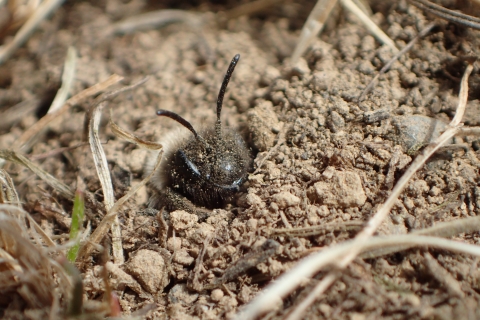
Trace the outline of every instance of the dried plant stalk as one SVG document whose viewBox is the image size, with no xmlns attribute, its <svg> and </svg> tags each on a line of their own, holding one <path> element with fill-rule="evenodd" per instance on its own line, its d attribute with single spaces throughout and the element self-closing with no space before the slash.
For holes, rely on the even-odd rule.
<svg viewBox="0 0 480 320">
<path fill-rule="evenodd" d="M 318 0 L 306 21 L 302 29 L 300 37 L 296 47 L 292 55 L 292 65 L 296 64 L 300 58 L 308 48 L 314 39 L 322 30 L 334 7 L 338 0 Z M 364 12 L 353 0 L 341 0 L 340 1 L 344 7 L 358 17 L 365 26 L 372 34 L 375 37 L 381 42 L 390 47 L 396 53 L 398 51 L 393 40 L 388 37 Z"/>
<path fill-rule="evenodd" d="M 434 21 L 422 30 L 399 52 L 385 65 L 371 81 L 364 90 L 359 97 L 358 100 L 360 103 L 370 91 L 377 83 L 380 76 L 389 70 L 392 65 L 396 61 L 404 54 L 413 48 L 413 45 L 421 38 L 425 36 L 437 25 Z"/>
<path fill-rule="evenodd" d="M 0 170 L 0 203 L 5 204 L 11 204 L 16 205 L 20 207 L 21 206 L 19 198 L 15 188 L 14 185 L 13 181 L 10 176 L 5 170 L 1 169 Z"/>
<path fill-rule="evenodd" d="M 292 55 L 292 63 L 294 66 L 310 45 L 315 37 L 320 33 L 323 28 L 325 23 L 338 0 L 318 0 L 315 6 L 311 12 L 304 25 L 302 29 L 300 37 L 296 47 Z"/>
<path fill-rule="evenodd" d="M 123 80 L 121 76 L 114 74 L 104 81 L 86 89 L 67 100 L 64 105 L 55 112 L 46 114 L 46 115 L 28 129 L 22 135 L 16 143 L 20 148 L 22 150 L 28 149 L 35 137 L 41 134 L 47 127 L 50 122 L 59 117 L 68 111 L 70 107 L 75 105 L 88 98 L 101 92 L 105 90 L 109 87 Z"/>
<path fill-rule="evenodd" d="M 354 1 L 350 0 L 340 0 L 343 6 L 350 11 L 361 20 L 364 25 L 371 33 L 378 40 L 382 43 L 388 46 L 397 54 L 398 50 L 393 40 L 380 29 L 357 5 Z"/>
<path fill-rule="evenodd" d="M 50 318 L 59 318 L 63 315 L 56 313 L 65 308 L 65 301 L 70 297 L 71 284 L 70 279 L 61 266 L 50 256 L 45 248 L 37 243 L 38 239 L 35 235 L 35 230 L 27 227 L 26 220 L 30 215 L 16 206 L 6 205 L 0 205 L 0 255 L 4 260 L 0 274 L 0 284 L 3 294 L 17 294 L 25 304 L 25 308 L 32 309 L 50 310 Z M 58 296 L 64 297 L 60 303 L 60 308 L 53 308 L 58 301 Z"/>
<path fill-rule="evenodd" d="M 158 150 L 162 147 L 161 144 L 144 140 L 125 130 L 120 127 L 115 123 L 114 123 L 112 119 L 113 115 L 112 116 L 112 111 L 110 108 L 110 116 L 109 125 L 113 133 L 118 137 L 124 140 L 149 150 Z"/>
<path fill-rule="evenodd" d="M 55 97 L 47 113 L 54 113 L 63 106 L 66 101 L 74 81 L 76 72 L 77 53 L 74 47 L 70 46 L 67 51 L 66 59 L 64 65 L 64 70 L 62 76 L 62 84 Z"/>
<path fill-rule="evenodd" d="M 74 194 L 72 190 L 68 186 L 61 182 L 51 175 L 42 169 L 20 153 L 10 150 L 0 150 L 0 158 L 19 164 L 26 167 L 32 171 L 37 175 L 50 186 L 60 194 L 64 197 L 70 200 L 73 200 Z"/>
<path fill-rule="evenodd" d="M 157 159 L 153 172 L 138 184 L 132 187 L 130 191 L 124 196 L 118 200 L 108 213 L 104 217 L 101 222 L 97 227 L 88 240 L 81 248 L 76 261 L 82 261 L 86 259 L 92 252 L 95 246 L 95 245 L 99 244 L 108 231 L 112 222 L 117 215 L 119 210 L 127 200 L 131 197 L 142 187 L 147 184 L 159 166 L 162 158 L 163 151 L 161 150 L 158 155 Z"/>
<path fill-rule="evenodd" d="M 357 245 L 354 240 L 341 243 L 326 249 L 317 254 L 313 254 L 302 260 L 288 272 L 284 274 L 272 284 L 267 287 L 262 294 L 258 296 L 243 310 L 238 313 L 234 319 L 254 319 L 263 313 L 271 309 L 273 305 L 278 304 L 278 297 L 284 295 L 303 283 L 310 278 L 319 270 L 341 259 L 351 251 L 356 249 Z M 451 250 L 455 252 L 480 256 L 480 248 L 479 246 L 446 239 L 435 237 L 408 234 L 404 235 L 396 235 L 384 237 L 376 237 L 368 239 L 363 245 L 360 252 L 400 246 L 418 247 L 428 247 Z M 336 280 L 335 272 L 331 272 L 316 286 L 324 290 L 328 288 L 328 282 Z M 290 319 L 300 319 L 301 313 L 296 313 L 296 317 L 290 317 Z M 318 294 L 322 291 L 316 291 Z"/>
<path fill-rule="evenodd" d="M 23 45 L 40 23 L 60 6 L 64 0 L 45 0 L 34 12 L 34 13 L 25 23 L 16 34 L 12 41 L 0 47 L 0 64 L 3 64 L 19 47 Z"/>
<path fill-rule="evenodd" d="M 142 186 L 146 185 L 157 168 L 160 164 L 162 153 L 161 151 L 158 155 L 154 171 L 138 184 L 132 187 L 130 191 L 116 202 L 114 202 L 113 191 L 110 175 L 105 155 L 98 136 L 98 127 L 100 122 L 101 110 L 105 104 L 107 99 L 122 92 L 132 89 L 144 83 L 149 78 L 145 78 L 134 84 L 120 89 L 106 95 L 100 99 L 100 103 L 94 108 L 90 122 L 89 129 L 89 138 L 98 174 L 104 191 L 105 201 L 105 205 L 107 209 L 107 213 L 90 237 L 89 241 L 85 243 L 78 254 L 77 261 L 82 261 L 91 254 L 95 245 L 99 244 L 105 235 L 109 228 L 112 228 L 112 244 L 113 250 L 120 250 L 123 258 L 123 250 L 121 250 L 121 238 L 120 228 L 116 226 L 115 222 L 118 221 L 118 212 L 125 202 L 137 192 Z M 151 150 L 155 150 L 161 149 L 162 145 L 144 141 L 122 129 L 110 119 L 110 124 L 115 134 L 141 146 Z M 123 263 L 119 258 L 121 253 L 117 251 L 117 259 L 114 263 Z"/>
<path fill-rule="evenodd" d="M 112 25 L 107 31 L 106 34 L 126 34 L 136 32 L 140 30 L 145 30 L 159 28 L 172 23 L 180 22 L 187 23 L 193 26 L 197 26 L 203 23 L 204 19 L 204 15 L 190 11 L 171 9 L 166 9 L 164 10 L 153 11 L 129 17 Z"/>
<path fill-rule="evenodd" d="M 104 101 L 97 105 L 93 110 L 89 125 L 89 141 L 95 166 L 103 191 L 105 208 L 108 213 L 113 206 L 115 201 L 112 181 L 108 166 L 107 159 L 100 140 L 98 132 L 100 123 L 102 110 L 107 103 Z M 111 224 L 112 240 L 112 248 L 114 263 L 119 264 L 123 264 L 124 262 L 123 249 L 121 239 L 121 234 L 120 223 L 116 214 Z"/>
</svg>

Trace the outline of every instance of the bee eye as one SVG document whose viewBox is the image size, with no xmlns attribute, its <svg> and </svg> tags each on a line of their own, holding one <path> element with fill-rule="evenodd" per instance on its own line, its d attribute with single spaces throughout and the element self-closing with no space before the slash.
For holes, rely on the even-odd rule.
<svg viewBox="0 0 480 320">
<path fill-rule="evenodd" d="M 188 158 L 183 150 L 178 150 L 177 153 L 177 158 L 179 158 L 181 163 L 183 164 L 183 166 L 196 176 L 201 178 L 201 174 L 197 166 Z"/>
</svg>

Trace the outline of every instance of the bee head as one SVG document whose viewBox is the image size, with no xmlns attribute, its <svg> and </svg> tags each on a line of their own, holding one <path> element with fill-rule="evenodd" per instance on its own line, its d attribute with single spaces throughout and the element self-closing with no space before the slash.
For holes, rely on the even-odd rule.
<svg viewBox="0 0 480 320">
<path fill-rule="evenodd" d="M 165 110 L 158 110 L 157 115 L 166 116 L 178 122 L 188 129 L 193 133 L 193 137 L 181 147 L 177 149 L 169 160 L 168 167 L 171 187 L 179 192 L 196 204 L 211 208 L 220 207 L 228 203 L 246 179 L 252 162 L 250 151 L 241 135 L 234 130 L 221 127 L 221 113 L 225 91 L 240 56 L 238 53 L 232 60 L 222 83 L 217 100 L 217 119 L 214 127 L 206 130 L 200 135 L 189 122 L 175 113 Z"/>
</svg>

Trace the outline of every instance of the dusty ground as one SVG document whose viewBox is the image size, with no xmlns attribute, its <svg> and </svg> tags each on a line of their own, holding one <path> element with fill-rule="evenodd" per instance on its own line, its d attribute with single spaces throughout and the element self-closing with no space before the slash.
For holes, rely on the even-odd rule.
<svg viewBox="0 0 480 320">
<path fill-rule="evenodd" d="M 156 213 L 145 210 L 152 189 L 144 188 L 121 210 L 120 218 L 126 263 L 120 266 L 107 262 L 111 287 L 118 296 L 124 316 L 136 312 L 146 318 L 199 319 L 228 318 L 257 294 L 266 284 L 316 248 L 352 238 L 362 225 L 353 223 L 366 221 L 387 196 L 412 159 L 429 139 L 416 131 L 433 131 L 432 118 L 448 123 L 456 109 L 460 78 L 465 68 L 465 57 L 478 57 L 479 33 L 438 19 L 438 26 L 385 74 L 371 93 L 360 104 L 356 100 L 376 73 L 393 55 L 389 48 L 380 45 L 351 14 L 337 9 L 326 29 L 297 67 L 291 68 L 288 58 L 313 3 L 287 1 L 261 13 L 214 23 L 237 5 L 233 2 L 212 2 L 170 3 L 180 9 L 210 13 L 203 26 L 180 23 L 125 35 L 112 35 L 105 32 L 116 21 L 149 10 L 168 8 L 143 1 L 107 1 L 95 2 L 66 2 L 9 61 L 0 67 L 0 102 L 2 112 L 28 100 L 35 108 L 12 125 L 1 127 L 0 149 L 11 148 L 24 131 L 44 115 L 59 84 L 67 46 L 76 47 L 79 57 L 74 94 L 116 73 L 126 77 L 125 85 L 149 76 L 147 83 L 110 101 L 116 123 L 144 139 L 155 141 L 179 125 L 168 118 L 158 118 L 154 111 L 159 108 L 175 111 L 196 125 L 214 120 L 217 93 L 228 63 L 237 52 L 242 55 L 227 92 L 222 117 L 224 124 L 238 128 L 248 139 L 255 157 L 255 170 L 234 205 L 213 211 L 204 222 L 186 212 L 175 212 L 162 221 Z M 475 258 L 439 250 L 413 249 L 369 260 L 356 260 L 333 286 L 309 309 L 307 319 L 480 319 L 480 271 Z M 452 142 L 466 147 L 441 150 L 414 178 L 402 194 L 379 233 L 396 234 L 426 228 L 442 222 L 480 214 L 479 139 L 465 136 Z M 68 239 L 68 221 L 51 212 L 71 212 L 72 206 L 27 169 L 12 166 L 8 169 L 26 209 L 59 244 Z M 115 137 L 105 122 L 100 133 L 114 180 L 116 199 L 141 180 L 149 153 Z M 372 6 L 375 21 L 401 48 L 433 19 L 404 1 L 383 1 Z M 35 163 L 74 189 L 79 175 L 85 191 L 104 201 L 91 157 L 81 163 L 88 145 L 41 159 Z M 85 113 L 91 101 L 74 107 L 41 136 L 28 154 L 37 155 L 82 143 Z M 105 291 L 101 271 L 103 264 L 100 255 L 95 255 L 82 270 L 86 299 L 101 301 Z M 39 318 L 50 306 L 33 306 L 13 292 L 10 299 L 0 299 L 0 314 L 5 318 Z M 464 122 L 469 126 L 480 126 L 478 74 L 475 69 L 470 81 L 470 97 Z M 289 297 L 268 319 L 282 318 L 309 292 L 314 281 Z M 313 235 L 300 235 L 274 229 L 325 226 Z M 105 212 L 87 207 L 88 219 L 94 229 Z M 478 245 L 479 233 L 458 235 L 457 239 Z M 442 5 L 459 9 L 453 1 L 443 1 Z M 453 285 L 437 275 L 447 273 Z M 39 210 L 38 202 L 54 210 Z M 244 262 L 252 262 L 253 268 L 241 268 Z"/>
</svg>

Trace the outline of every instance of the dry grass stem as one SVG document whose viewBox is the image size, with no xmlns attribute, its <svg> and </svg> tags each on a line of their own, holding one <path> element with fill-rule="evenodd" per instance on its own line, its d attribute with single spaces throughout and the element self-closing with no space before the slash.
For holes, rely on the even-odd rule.
<svg viewBox="0 0 480 320">
<path fill-rule="evenodd" d="M 480 230 L 480 217 L 472 217 L 463 219 L 439 223 L 432 227 L 420 230 L 416 230 L 411 233 L 415 235 L 434 236 L 447 238 L 452 237 L 458 235 L 462 233 L 471 233 Z M 398 247 L 393 247 L 376 250 L 363 253 L 361 257 L 365 259 L 371 259 L 401 251 L 402 251 L 407 249 L 411 247 L 400 246 Z"/>
<path fill-rule="evenodd" d="M 388 46 L 396 53 L 398 53 L 398 49 L 395 44 L 393 40 L 387 35 L 372 21 L 369 16 L 363 12 L 352 0 L 340 0 L 343 6 L 350 11 L 361 20 L 361 21 L 374 37 L 382 43 Z"/>
<path fill-rule="evenodd" d="M 277 141 L 273 147 L 268 150 L 267 154 L 263 157 L 255 170 L 252 174 L 253 175 L 257 174 L 260 170 L 264 164 L 278 149 L 278 148 L 286 142 L 286 135 L 288 131 L 293 127 L 291 126 L 284 126 L 278 134 L 276 139 Z"/>
<path fill-rule="evenodd" d="M 351 251 L 357 249 L 356 240 L 341 243 L 325 249 L 317 254 L 313 254 L 302 260 L 288 272 L 284 274 L 266 288 L 263 293 L 258 296 L 248 304 L 246 308 L 238 313 L 234 319 L 253 319 L 270 310 L 277 305 L 278 298 L 284 296 L 299 286 L 314 275 L 323 268 L 341 259 Z M 396 247 L 400 245 L 412 247 L 429 247 L 450 250 L 454 252 L 473 255 L 480 257 L 480 248 L 479 246 L 446 239 L 436 237 L 422 236 L 410 234 L 404 235 L 395 235 L 384 237 L 376 237 L 367 239 L 363 244 L 361 252 L 365 251 L 376 250 L 381 248 Z M 328 274 L 317 286 L 321 289 L 315 288 L 317 295 L 321 294 L 328 288 L 327 284 L 331 284 L 336 278 L 336 271 Z M 297 313 L 297 319 L 301 318 L 301 313 Z"/>
<path fill-rule="evenodd" d="M 302 29 L 300 37 L 296 47 L 293 52 L 291 61 L 292 65 L 296 65 L 296 64 L 300 58 L 308 48 L 312 42 L 315 37 L 321 32 L 325 23 L 338 0 L 318 0 L 315 6 L 311 12 L 304 25 Z"/>
<path fill-rule="evenodd" d="M 227 21 L 233 19 L 235 19 L 242 16 L 255 14 L 275 5 L 279 5 L 284 0 L 257 0 L 255 1 L 249 2 L 238 6 L 226 12 L 225 17 Z"/>
<path fill-rule="evenodd" d="M 73 200 L 74 193 L 68 186 L 61 182 L 51 175 L 43 170 L 42 169 L 20 153 L 10 150 L 0 150 L 0 158 L 19 164 L 29 169 L 37 175 L 50 186 L 61 195 L 67 199 Z"/>
<path fill-rule="evenodd" d="M 125 130 L 120 127 L 115 123 L 114 123 L 112 119 L 113 117 L 112 111 L 110 108 L 110 115 L 109 126 L 110 126 L 113 133 L 118 137 L 124 140 L 149 150 L 159 150 L 162 146 L 161 144 L 144 140 Z"/>
<path fill-rule="evenodd" d="M 462 290 L 460 283 L 446 270 L 441 266 L 438 262 L 429 252 L 424 252 L 424 264 L 432 277 L 434 278 L 445 287 L 448 293 L 455 297 L 461 298 L 465 298 L 465 294 Z"/>
<path fill-rule="evenodd" d="M 1 169 L 0 170 L 0 203 L 4 204 L 8 204 L 17 205 L 15 206 L 21 207 L 20 198 L 19 200 L 18 194 L 16 191 L 13 181 L 10 176 L 5 170 Z"/>
<path fill-rule="evenodd" d="M 0 199 L 0 203 L 13 205 L 21 209 L 22 207 L 16 190 L 13 181 L 8 173 L 4 170 L 0 170 L 0 193 L 1 197 Z M 55 243 L 51 239 L 30 215 L 26 215 L 26 218 L 29 222 L 30 226 L 33 226 L 35 230 L 41 237 L 46 244 L 51 247 L 55 247 Z M 16 210 L 12 212 L 17 212 Z M 23 212 L 22 210 L 18 212 Z"/>
<path fill-rule="evenodd" d="M 127 200 L 131 197 L 142 187 L 147 184 L 150 179 L 158 168 L 160 164 L 161 156 L 162 158 L 163 151 L 161 150 L 158 155 L 157 160 L 152 173 L 139 183 L 131 188 L 129 192 L 126 195 L 119 199 L 111 209 L 104 217 L 101 222 L 97 227 L 88 240 L 80 250 L 78 256 L 77 261 L 82 261 L 88 257 L 91 253 L 97 244 L 99 244 L 108 231 L 113 220 L 117 215 L 119 210 Z"/>
<path fill-rule="evenodd" d="M 12 41 L 0 47 L 0 64 L 3 64 L 19 47 L 23 45 L 37 27 L 47 16 L 53 12 L 62 4 L 64 0 L 44 0 L 38 7 L 34 12 L 24 24 L 18 31 L 14 37 Z"/>
<path fill-rule="evenodd" d="M 462 127 L 458 134 L 456 135 L 465 136 L 470 136 L 468 135 L 476 136 L 480 136 L 480 127 Z"/>
<path fill-rule="evenodd" d="M 464 113 L 467 100 L 468 88 L 468 77 L 473 69 L 473 65 L 468 65 L 462 79 L 458 105 L 456 114 L 449 128 L 439 137 L 424 149 L 423 153 L 417 156 L 404 174 L 395 186 L 388 198 L 371 219 L 367 223 L 366 227 L 349 243 L 349 249 L 338 256 L 332 256 L 328 263 L 336 265 L 338 268 L 343 269 L 357 257 L 359 253 L 365 250 L 367 244 L 372 241 L 371 237 L 388 215 L 395 202 L 400 194 L 404 189 L 411 178 L 421 167 L 430 156 L 443 145 L 447 143 L 458 131 L 461 125 L 459 122 L 462 118 Z M 282 276 L 274 283 L 267 287 L 265 294 L 259 296 L 250 303 L 242 314 L 242 318 L 246 313 L 246 318 L 255 318 L 262 313 L 271 309 L 275 305 L 275 301 L 287 294 L 299 285 L 303 279 L 309 278 L 319 271 L 327 262 L 315 263 L 323 259 L 316 260 L 317 257 L 321 257 L 328 254 L 324 252 L 330 252 L 331 248 L 313 255 L 299 262 L 297 266 Z M 330 272 L 317 286 L 312 292 L 316 293 L 315 297 L 321 294 L 333 283 L 332 278 L 336 276 Z M 422 236 L 409 235 L 404 236 L 408 242 L 415 237 L 426 238 Z M 308 306 L 303 304 L 303 310 L 298 311 L 298 314 L 302 314 Z M 446 244 L 445 239 L 431 238 Z M 422 244 L 427 245 L 432 242 L 431 239 L 423 241 L 427 241 Z M 399 237 L 399 243 L 395 243 L 396 247 L 403 242 Z M 474 246 L 480 253 L 480 247 Z M 306 298 L 310 301 L 316 301 L 312 298 Z M 345 244 L 341 244 L 335 247 L 340 247 Z M 387 239 L 394 239 L 397 237 L 391 237 Z"/>
<path fill-rule="evenodd" d="M 72 150 L 89 145 L 88 143 L 79 143 L 81 144 L 74 145 L 70 147 L 65 147 L 54 149 L 50 151 L 44 153 L 38 154 L 34 154 L 28 155 L 28 158 L 32 160 L 40 160 L 54 156 L 55 156 L 64 152 Z M 105 143 L 104 143 L 102 144 L 107 144 Z"/>
<path fill-rule="evenodd" d="M 89 124 L 89 141 L 95 166 L 103 191 L 105 208 L 108 213 L 113 206 L 114 206 L 115 198 L 109 169 L 106 156 L 101 143 L 98 132 L 100 123 L 102 110 L 107 103 L 104 101 L 94 107 Z M 115 264 L 123 264 L 124 262 L 123 248 L 121 240 L 121 234 L 120 223 L 116 214 L 111 224 L 112 240 L 112 251 Z"/>
<path fill-rule="evenodd" d="M 7 205 L 0 205 L 0 255 L 4 260 L 0 274 L 0 286 L 3 292 L 17 293 L 29 309 L 48 309 L 52 318 L 60 318 L 61 314 L 52 314 L 63 308 L 54 308 L 57 295 L 64 297 L 60 303 L 64 305 L 70 295 L 71 283 L 65 272 L 38 241 L 35 230 L 27 227 L 26 220 L 30 215 L 18 207 Z"/>
<path fill-rule="evenodd" d="M 292 65 L 295 65 L 313 41 L 321 31 L 326 21 L 330 16 L 330 14 L 338 0 L 319 0 L 310 14 L 302 29 L 300 37 L 296 47 L 292 55 Z M 360 20 L 372 34 L 375 37 L 382 43 L 390 47 L 395 53 L 399 50 L 395 45 L 394 41 L 387 36 L 368 16 L 353 0 L 341 0 L 342 5 L 360 19 Z"/>
<path fill-rule="evenodd" d="M 98 132 L 101 118 L 101 112 L 108 100 L 117 95 L 128 90 L 135 88 L 147 81 L 149 77 L 147 77 L 132 85 L 127 86 L 106 94 L 98 99 L 99 102 L 94 107 L 90 118 L 88 131 L 89 133 L 88 137 L 97 173 L 103 190 L 105 207 L 107 212 L 111 210 L 115 203 L 115 199 L 111 177 L 108 167 L 107 159 L 100 140 Z M 124 259 L 120 223 L 117 215 L 115 215 L 111 224 L 112 240 L 112 248 L 114 263 L 119 264 L 124 264 Z"/>
<path fill-rule="evenodd" d="M 331 272 L 324 277 L 319 285 L 315 286 L 308 296 L 301 301 L 292 311 L 286 318 L 286 320 L 293 320 L 300 319 L 308 307 L 314 303 L 317 298 L 320 294 L 328 289 L 336 280 L 338 275 L 335 273 Z"/>
<path fill-rule="evenodd" d="M 463 76 L 460 84 L 459 103 L 454 117 L 450 124 L 450 126 L 454 127 L 461 126 L 460 123 L 463 117 L 467 103 L 468 97 L 468 79 L 470 75 L 473 70 L 473 65 L 469 64 L 466 69 Z"/>
<path fill-rule="evenodd" d="M 272 229 L 270 235 L 273 236 L 302 237 L 307 237 L 322 234 L 336 230 L 356 230 L 362 227 L 364 223 L 360 221 L 348 221 L 341 223 L 329 223 L 321 225 L 306 227 L 282 228 L 276 228 Z"/>
<path fill-rule="evenodd" d="M 462 13 L 447 9 L 439 5 L 423 0 L 410 0 L 408 1 L 417 7 L 438 17 L 464 26 L 480 30 L 480 19 L 476 17 L 468 15 Z"/>
<path fill-rule="evenodd" d="M 47 113 L 54 113 L 63 106 L 70 92 L 72 86 L 75 79 L 77 58 L 77 54 L 74 47 L 70 46 L 67 51 L 66 59 L 64 64 L 64 68 L 62 76 L 62 84 L 55 97 Z"/>
<path fill-rule="evenodd" d="M 105 156 L 98 137 L 98 130 L 101 114 L 101 110 L 106 102 L 101 102 L 98 107 L 94 109 L 91 120 L 89 137 L 99 177 L 103 186 L 105 184 L 104 192 L 108 193 L 111 200 L 105 203 L 108 213 L 89 239 L 90 243 L 86 243 L 79 253 L 79 258 L 89 255 L 93 247 L 91 243 L 95 244 L 100 242 L 103 238 L 110 224 L 115 225 L 115 219 L 118 219 L 117 214 L 118 210 L 128 198 L 130 198 L 138 189 L 149 181 L 151 174 L 139 184 L 133 188 L 125 196 L 114 203 L 113 191 L 109 172 Z M 119 127 L 110 119 L 110 124 L 113 130 L 118 136 L 126 138 L 126 140 L 132 142 L 149 149 L 159 149 L 162 145 L 144 141 L 127 132 Z M 144 82 L 143 81 L 127 88 L 130 89 Z M 115 92 L 116 94 L 125 90 L 120 90 Z M 105 195 L 105 201 L 107 201 L 107 195 Z M 162 158 L 160 154 L 158 159 Z M 158 161 L 157 166 L 161 163 Z"/>
<path fill-rule="evenodd" d="M 24 118 L 29 114 L 33 113 L 39 104 L 41 100 L 33 98 L 19 103 L 5 110 L 0 113 L 0 130 L 6 130 L 20 121 Z"/>
<path fill-rule="evenodd" d="M 48 124 L 55 119 L 56 119 L 68 111 L 70 107 L 79 103 L 84 100 L 105 90 L 109 87 L 123 80 L 123 77 L 114 74 L 104 81 L 95 85 L 84 90 L 67 100 L 63 106 L 54 113 L 47 114 L 23 133 L 19 139 L 16 144 L 20 146 L 21 150 L 28 149 L 34 140 L 34 138 L 39 136 L 43 131 L 47 129 Z"/>
<path fill-rule="evenodd" d="M 162 27 L 169 24 L 180 22 L 187 23 L 193 26 L 197 26 L 203 23 L 204 17 L 202 14 L 183 10 L 168 9 L 164 10 L 153 11 L 141 14 L 127 18 L 114 24 L 107 30 L 106 34 L 124 34 L 133 33 L 142 30 L 147 30 Z"/>
<path fill-rule="evenodd" d="M 396 61 L 404 54 L 413 48 L 413 45 L 421 38 L 425 36 L 435 27 L 436 23 L 431 23 L 417 34 L 402 50 L 395 54 L 395 55 L 378 73 L 371 81 L 364 90 L 358 98 L 358 102 L 363 101 L 365 97 L 377 83 L 380 76 L 389 70 L 392 65 Z"/>
</svg>

